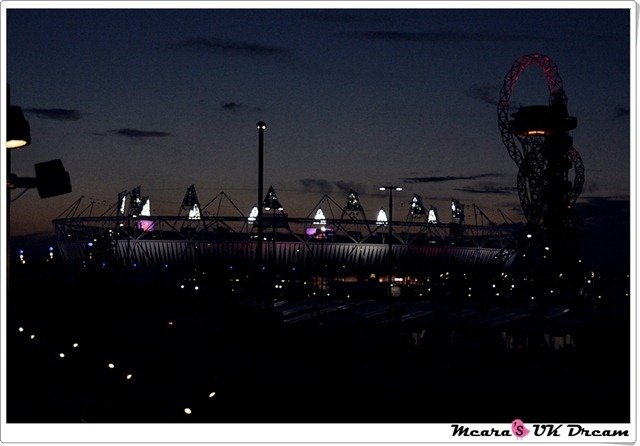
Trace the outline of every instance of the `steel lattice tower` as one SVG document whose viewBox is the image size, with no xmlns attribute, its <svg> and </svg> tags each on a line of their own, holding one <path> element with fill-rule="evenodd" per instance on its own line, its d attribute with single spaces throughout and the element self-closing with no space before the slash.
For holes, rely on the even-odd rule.
<svg viewBox="0 0 640 446">
<path fill-rule="evenodd" d="M 545 259 L 546 269 L 554 271 L 571 269 L 577 261 L 577 219 L 573 211 L 573 206 L 581 192 L 584 182 L 584 168 L 580 155 L 573 146 L 573 139 L 568 133 L 577 127 L 577 118 L 568 115 L 566 94 L 556 64 L 547 56 L 540 54 L 530 54 L 521 57 L 515 61 L 506 76 L 500 94 L 498 108 L 499 128 L 503 142 L 510 156 L 518 166 L 517 185 L 520 201 L 527 223 L 527 237 L 536 239 L 527 243 L 547 251 L 537 256 L 538 260 Z M 548 105 L 536 105 L 521 107 L 514 113 L 510 114 L 511 95 L 521 73 L 530 66 L 537 66 L 543 70 L 549 92 Z M 573 181 L 569 176 L 573 170 Z"/>
</svg>

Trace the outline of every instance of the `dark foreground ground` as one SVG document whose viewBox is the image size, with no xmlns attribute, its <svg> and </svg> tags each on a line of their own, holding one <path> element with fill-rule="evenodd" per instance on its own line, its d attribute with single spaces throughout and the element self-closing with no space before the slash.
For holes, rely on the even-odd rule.
<svg viewBox="0 0 640 446">
<path fill-rule="evenodd" d="M 629 325 L 628 300 L 621 291 L 629 285 L 612 286 L 606 304 L 573 311 L 582 314 L 573 325 L 568 321 L 562 331 L 571 332 L 574 345 L 559 349 L 545 347 L 542 333 L 550 330 L 530 317 L 509 324 L 477 322 L 497 308 L 478 307 L 471 303 L 452 307 L 442 302 L 415 302 L 430 310 L 418 321 L 389 323 L 384 314 L 376 319 L 361 316 L 352 304 L 305 308 L 303 297 L 299 304 L 309 317 L 288 319 L 279 311 L 258 311 L 252 303 L 252 293 L 232 288 L 241 284 L 211 281 L 196 292 L 180 290 L 179 282 L 168 276 L 159 276 L 152 287 L 106 274 L 79 276 L 72 280 L 57 272 L 31 274 L 12 272 L 8 302 L 7 408 L 8 422 L 427 422 L 509 422 L 517 417 L 530 422 L 565 421 L 588 423 L 629 422 Z M 520 335 L 509 349 L 503 343 L 505 330 Z M 510 311 L 536 313 L 536 308 L 519 306 Z M 530 334 L 525 345 L 521 334 Z"/>
</svg>

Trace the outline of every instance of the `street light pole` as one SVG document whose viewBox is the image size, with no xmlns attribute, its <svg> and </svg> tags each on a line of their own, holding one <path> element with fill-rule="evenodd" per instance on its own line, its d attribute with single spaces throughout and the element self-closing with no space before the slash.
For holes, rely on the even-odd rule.
<svg viewBox="0 0 640 446">
<path fill-rule="evenodd" d="M 259 152 L 258 175 L 258 195 L 257 199 L 258 207 L 257 224 L 258 228 L 257 233 L 256 259 L 260 275 L 262 271 L 263 255 L 262 244 L 263 246 L 263 207 L 262 203 L 263 199 L 263 179 L 264 157 L 264 131 L 266 128 L 266 123 L 260 120 L 257 124 L 259 140 Z"/>
<path fill-rule="evenodd" d="M 391 282 L 391 278 L 393 269 L 392 258 L 392 239 L 393 231 L 392 227 L 393 223 L 393 191 L 402 191 L 402 187 L 390 185 L 378 187 L 380 191 L 389 190 L 389 207 L 388 230 L 388 257 L 389 281 Z"/>
</svg>

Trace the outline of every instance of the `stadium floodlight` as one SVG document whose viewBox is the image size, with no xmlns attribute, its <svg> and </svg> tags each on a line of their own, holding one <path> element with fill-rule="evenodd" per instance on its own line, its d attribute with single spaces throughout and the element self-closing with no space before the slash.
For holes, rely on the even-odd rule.
<svg viewBox="0 0 640 446">
<path fill-rule="evenodd" d="M 431 206 L 431 207 L 428 214 L 428 218 L 427 222 L 432 224 L 436 224 L 439 222 L 438 219 L 437 210 L 435 207 Z"/>
<path fill-rule="evenodd" d="M 412 199 L 410 202 L 410 213 L 413 218 L 418 218 L 426 214 L 426 211 L 423 204 L 421 196 L 417 194 L 414 194 Z"/>
<path fill-rule="evenodd" d="M 247 219 L 249 223 L 254 223 L 257 219 L 259 211 L 258 207 L 255 205 L 254 205 L 251 210 L 249 215 Z"/>
<path fill-rule="evenodd" d="M 264 209 L 268 211 L 268 210 L 281 211 L 284 209 L 278 199 L 273 186 L 270 186 L 265 197 L 263 201 L 263 205 Z"/>
<path fill-rule="evenodd" d="M 314 224 L 325 225 L 326 223 L 326 218 L 321 208 L 318 208 L 318 209 L 314 217 Z"/>
<path fill-rule="evenodd" d="M 383 208 L 380 208 L 380 209 L 377 216 L 376 223 L 378 225 L 387 225 L 388 221 L 387 215 Z"/>
<path fill-rule="evenodd" d="M 188 219 L 191 220 L 199 220 L 201 219 L 201 215 L 198 203 L 194 203 L 191 209 L 189 209 L 188 214 Z"/>
<path fill-rule="evenodd" d="M 151 215 L 150 212 L 150 199 L 148 196 L 144 198 L 144 203 L 142 207 L 142 209 L 140 213 L 140 216 L 147 216 L 147 217 Z"/>
</svg>

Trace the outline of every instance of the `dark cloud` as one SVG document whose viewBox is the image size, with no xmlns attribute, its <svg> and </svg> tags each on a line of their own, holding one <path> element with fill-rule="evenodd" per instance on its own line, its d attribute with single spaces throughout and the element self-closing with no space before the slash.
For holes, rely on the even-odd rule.
<svg viewBox="0 0 640 446">
<path fill-rule="evenodd" d="M 112 132 L 118 135 L 125 136 L 131 138 L 150 138 L 148 137 L 154 138 L 171 136 L 171 133 L 159 131 L 147 131 L 128 128 L 124 128 L 120 129 L 114 130 Z"/>
<path fill-rule="evenodd" d="M 617 107 L 615 111 L 614 118 L 614 119 L 618 119 L 628 117 L 630 114 L 630 110 L 627 108 L 621 107 Z"/>
<path fill-rule="evenodd" d="M 245 104 L 234 102 L 224 102 L 219 105 L 221 105 L 221 109 L 225 111 L 235 112 L 240 111 L 247 110 L 249 107 Z"/>
<path fill-rule="evenodd" d="M 506 195 L 512 195 L 517 193 L 517 187 L 509 186 L 487 185 L 480 185 L 474 188 L 470 187 L 464 188 L 459 188 L 453 189 L 457 191 L 475 194 L 483 194 Z"/>
<path fill-rule="evenodd" d="M 307 191 L 316 192 L 329 193 L 333 191 L 333 186 L 331 182 L 325 179 L 316 179 L 307 178 L 298 180 L 298 183 Z"/>
<path fill-rule="evenodd" d="M 370 40 L 395 41 L 429 43 L 436 43 L 443 42 L 447 43 L 456 42 L 509 42 L 531 40 L 532 36 L 518 35 L 511 35 L 492 33 L 475 33 L 448 31 L 434 32 L 407 32 L 385 31 L 367 31 L 365 32 L 353 32 L 341 34 L 347 37 L 358 38 Z"/>
<path fill-rule="evenodd" d="M 337 189 L 341 192 L 346 194 L 350 193 L 348 192 L 353 189 L 354 191 L 359 192 L 363 191 L 365 187 L 362 184 L 354 182 L 340 181 L 335 181 L 334 184 Z"/>
<path fill-rule="evenodd" d="M 486 173 L 482 174 L 467 176 L 443 176 L 421 177 L 412 177 L 402 178 L 403 183 L 424 183 L 443 182 L 465 180 L 475 180 L 485 178 L 498 177 L 502 177 L 504 174 L 496 173 Z"/>
<path fill-rule="evenodd" d="M 280 56 L 290 54 L 290 50 L 282 47 L 270 46 L 255 43 L 227 40 L 215 38 L 199 37 L 194 37 L 181 42 L 174 46 L 176 48 L 201 50 L 214 53 L 233 55 L 266 56 Z"/>
<path fill-rule="evenodd" d="M 379 22 L 380 20 L 374 17 L 354 14 L 346 12 L 336 11 L 328 11 L 314 11 L 304 14 L 304 17 L 320 22 L 339 23 L 343 24 L 366 23 L 370 23 Z"/>
<path fill-rule="evenodd" d="M 82 116 L 81 112 L 77 110 L 71 109 L 52 108 L 48 109 L 36 108 L 25 108 L 24 111 L 26 113 L 34 116 L 41 119 L 48 119 L 62 121 L 74 121 L 79 120 Z"/>
<path fill-rule="evenodd" d="M 498 99 L 500 91 L 500 87 L 488 84 L 474 84 L 465 91 L 465 95 L 473 99 L 476 99 L 489 105 L 497 107 L 498 103 Z"/>
</svg>

